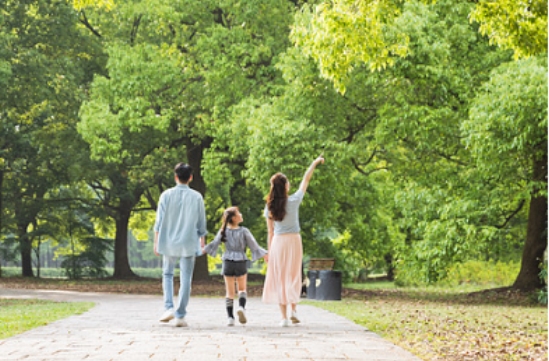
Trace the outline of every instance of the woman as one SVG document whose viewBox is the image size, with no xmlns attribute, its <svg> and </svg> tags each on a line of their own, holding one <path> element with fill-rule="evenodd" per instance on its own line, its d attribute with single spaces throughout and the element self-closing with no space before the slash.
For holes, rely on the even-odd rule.
<svg viewBox="0 0 549 361">
<path fill-rule="evenodd" d="M 249 248 L 252 252 L 252 260 L 254 261 L 260 258 L 267 258 L 267 251 L 260 247 L 251 233 L 246 227 L 239 226 L 243 221 L 242 215 L 237 207 L 230 207 L 225 210 L 223 214 L 222 227 L 212 242 L 204 248 L 203 253 L 207 253 L 214 257 L 221 242 L 225 244 L 225 250 L 222 256 L 222 270 L 221 274 L 224 276 L 226 291 L 226 306 L 228 317 L 228 326 L 234 326 L 235 322 L 234 315 L 235 280 L 237 284 L 239 299 L 239 306 L 237 310 L 238 319 L 241 324 L 245 324 L 247 320 L 245 313 L 246 300 L 247 268 L 248 259 L 246 255 L 246 249 Z"/>
<path fill-rule="evenodd" d="M 298 191 L 291 195 L 288 195 L 290 187 L 288 180 L 284 174 L 280 173 L 273 175 L 270 181 L 271 186 L 265 209 L 265 215 L 267 222 L 269 259 L 262 300 L 266 303 L 275 303 L 279 304 L 282 317 L 281 326 L 285 327 L 289 326 L 288 313 L 288 305 L 292 306 L 290 319 L 293 324 L 301 322 L 297 315 L 296 306 L 300 299 L 302 284 L 302 259 L 303 253 L 299 222 L 299 208 L 315 168 L 320 163 L 324 163 L 324 158 L 320 156 L 314 160 L 305 173 Z"/>
</svg>

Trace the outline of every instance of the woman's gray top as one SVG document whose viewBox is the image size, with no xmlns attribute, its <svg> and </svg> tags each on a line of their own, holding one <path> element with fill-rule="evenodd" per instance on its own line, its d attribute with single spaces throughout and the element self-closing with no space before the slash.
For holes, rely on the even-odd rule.
<svg viewBox="0 0 549 361">
<path fill-rule="evenodd" d="M 289 233 L 300 233 L 299 214 L 299 207 L 304 197 L 304 193 L 300 190 L 299 190 L 288 197 L 286 208 L 286 214 L 282 221 L 274 221 L 274 235 Z M 267 219 L 269 216 L 269 211 L 266 205 L 264 212 L 264 215 Z"/>
<path fill-rule="evenodd" d="M 246 247 L 250 248 L 252 255 L 252 262 L 262 257 L 268 253 L 265 249 L 261 248 L 249 230 L 243 226 L 235 229 L 226 228 L 225 234 L 226 238 L 225 247 L 225 251 L 222 256 L 222 260 L 240 261 L 244 261 L 248 260 L 246 253 Z M 218 248 L 221 243 L 221 231 L 219 231 L 212 242 L 205 247 L 205 251 L 211 256 L 215 256 L 217 252 Z"/>
</svg>

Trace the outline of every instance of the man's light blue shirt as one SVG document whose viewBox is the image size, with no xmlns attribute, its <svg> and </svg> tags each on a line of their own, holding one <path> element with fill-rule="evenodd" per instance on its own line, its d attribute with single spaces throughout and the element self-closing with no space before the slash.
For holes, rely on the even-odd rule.
<svg viewBox="0 0 549 361">
<path fill-rule="evenodd" d="M 200 237 L 207 235 L 205 209 L 202 195 L 197 191 L 190 189 L 188 185 L 180 184 L 165 191 L 161 194 L 158 206 L 154 228 L 154 231 L 159 233 L 158 238 L 158 253 L 166 256 L 181 257 L 185 257 L 201 255 L 201 250 Z"/>
</svg>

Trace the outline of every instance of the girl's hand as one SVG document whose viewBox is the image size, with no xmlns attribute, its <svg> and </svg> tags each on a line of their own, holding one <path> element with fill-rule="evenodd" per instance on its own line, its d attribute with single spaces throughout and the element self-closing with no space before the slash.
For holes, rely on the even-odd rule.
<svg viewBox="0 0 549 361">
<path fill-rule="evenodd" d="M 265 262 L 267 262 L 268 264 L 269 256 L 267 253 L 263 258 L 264 258 Z"/>
</svg>

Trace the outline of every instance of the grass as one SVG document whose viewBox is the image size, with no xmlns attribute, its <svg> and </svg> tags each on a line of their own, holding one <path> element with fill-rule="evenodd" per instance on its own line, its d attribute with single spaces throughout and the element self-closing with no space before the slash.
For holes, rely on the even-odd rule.
<svg viewBox="0 0 549 361">
<path fill-rule="evenodd" d="M 80 314 L 90 309 L 95 304 L 88 302 L 56 302 L 32 299 L 28 300 L 14 299 L 0 299 L 0 339 L 4 339 L 29 330 L 75 314 Z"/>
<path fill-rule="evenodd" d="M 343 316 L 363 326 L 411 352 L 424 360 L 435 361 L 500 360 L 504 361 L 525 360 L 539 361 L 547 359 L 547 322 L 548 316 L 546 307 L 538 306 L 533 303 L 530 297 L 507 292 L 488 292 L 470 293 L 458 288 L 450 289 L 439 289 L 435 288 L 396 290 L 392 287 L 382 292 L 378 291 L 362 294 L 352 294 L 340 301 L 323 302 L 315 301 L 306 301 L 305 303 L 320 307 Z"/>
<path fill-rule="evenodd" d="M 387 281 L 378 281 L 380 282 L 376 282 L 354 283 L 349 283 L 344 285 L 344 287 L 360 290 L 365 290 L 386 289 L 395 289 L 396 287 L 393 282 Z"/>
</svg>

